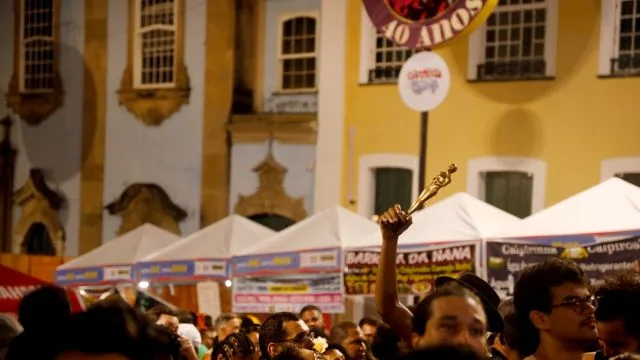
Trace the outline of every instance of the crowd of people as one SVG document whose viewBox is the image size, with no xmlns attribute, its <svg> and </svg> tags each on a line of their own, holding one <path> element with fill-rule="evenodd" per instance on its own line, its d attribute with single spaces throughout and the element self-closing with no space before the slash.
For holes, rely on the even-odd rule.
<svg viewBox="0 0 640 360">
<path fill-rule="evenodd" d="M 99 302 L 84 312 L 72 314 L 65 290 L 53 286 L 41 288 L 27 295 L 21 302 L 17 319 L 12 316 L 0 314 L 0 360 L 312 360 L 389 360 L 396 359 L 473 360 L 490 359 L 513 360 L 640 360 L 640 272 L 622 272 L 606 278 L 601 286 L 593 288 L 580 267 L 574 262 L 553 258 L 525 269 L 519 276 L 512 298 L 502 299 L 481 277 L 467 273 L 455 278 L 443 276 L 435 280 L 435 289 L 424 296 L 415 306 L 407 307 L 399 302 L 394 268 L 398 236 L 411 225 L 411 220 L 397 205 L 380 216 L 383 238 L 375 296 L 378 315 L 364 318 L 357 322 L 340 322 L 328 329 L 320 308 L 314 305 L 305 306 L 299 313 L 283 312 L 271 314 L 261 323 L 254 317 L 228 313 L 204 320 L 204 327 L 191 313 L 177 312 L 160 304 L 143 314 L 116 295 Z"/>
</svg>

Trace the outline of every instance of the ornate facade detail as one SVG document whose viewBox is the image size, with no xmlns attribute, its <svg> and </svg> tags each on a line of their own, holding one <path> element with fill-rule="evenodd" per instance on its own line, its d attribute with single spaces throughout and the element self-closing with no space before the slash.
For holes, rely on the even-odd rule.
<svg viewBox="0 0 640 360">
<path fill-rule="evenodd" d="M 117 200 L 107 205 L 106 208 L 109 214 L 120 216 L 122 221 L 117 233 L 118 235 L 122 235 L 146 223 L 149 223 L 176 234 L 180 235 L 179 223 L 187 217 L 187 212 L 173 202 L 165 191 L 159 185 L 148 183 L 136 183 L 126 188 Z"/>
<path fill-rule="evenodd" d="M 8 92 L 6 95 L 6 103 L 9 108 L 23 120 L 28 124 L 35 126 L 41 123 L 55 112 L 59 108 L 63 105 L 64 99 L 64 92 L 61 77 L 59 71 L 55 71 L 54 82 L 54 91 L 43 93 L 21 93 L 19 89 L 19 85 L 18 73 L 14 72 L 20 70 L 14 70 L 10 80 Z"/>
<path fill-rule="evenodd" d="M 32 227 L 43 226 L 53 246 L 55 254 L 50 255 L 62 256 L 64 253 L 64 248 L 65 232 L 59 218 L 58 213 L 64 201 L 63 198 L 54 191 L 50 189 L 46 182 L 42 169 L 32 169 L 26 183 L 14 193 L 14 200 L 15 204 L 21 207 L 21 215 L 16 224 L 14 232 L 13 252 L 18 253 L 23 252 L 28 245 L 28 236 Z"/>
<path fill-rule="evenodd" d="M 61 0 L 53 0 L 53 20 L 52 48 L 51 52 L 53 56 L 52 63 L 52 78 L 51 88 L 46 91 L 42 91 L 24 92 L 21 88 L 22 76 L 23 56 L 22 44 L 23 36 L 14 36 L 14 53 L 13 70 L 8 87 L 8 92 L 5 94 L 7 106 L 24 121 L 30 125 L 38 125 L 50 116 L 59 108 L 63 105 L 64 99 L 64 90 L 61 75 L 59 70 L 60 58 L 60 48 L 59 44 L 60 34 L 60 20 Z M 14 24 L 14 28 L 15 34 L 22 34 L 22 20 L 23 13 L 18 9 L 23 9 L 21 0 L 14 0 L 15 17 Z"/>
<path fill-rule="evenodd" d="M 11 252 L 13 238 L 12 234 L 13 218 L 13 201 L 12 199 L 13 193 L 15 166 L 16 151 L 13 147 L 11 141 L 11 129 L 12 121 L 8 116 L 0 120 L 0 124 L 4 129 L 4 136 L 0 143 L 0 252 Z"/>
<path fill-rule="evenodd" d="M 143 88 L 136 88 L 134 78 L 135 52 L 140 50 L 135 48 L 136 30 L 136 4 L 136 0 L 129 0 L 128 35 L 128 47 L 127 64 L 122 77 L 118 94 L 119 104 L 124 107 L 139 120 L 148 125 L 159 125 L 180 109 L 184 105 L 188 104 L 191 91 L 187 68 L 184 62 L 184 0 L 174 0 L 178 3 L 176 18 L 177 19 L 175 64 L 175 81 L 173 87 Z"/>
<path fill-rule="evenodd" d="M 265 159 L 252 170 L 258 174 L 259 180 L 259 185 L 257 190 L 254 194 L 247 196 L 240 195 L 235 208 L 235 212 L 246 217 L 249 217 L 262 214 L 275 214 L 292 220 L 296 222 L 306 218 L 307 214 L 305 209 L 303 197 L 295 198 L 288 195 L 284 187 L 284 181 L 287 170 L 284 166 L 277 162 L 270 150 Z"/>
<path fill-rule="evenodd" d="M 315 144 L 317 133 L 317 117 L 315 113 L 257 113 L 259 114 L 237 115 L 233 115 L 230 122 L 227 127 L 231 135 L 232 143 L 262 143 L 271 137 L 281 143 L 288 144 Z"/>
</svg>

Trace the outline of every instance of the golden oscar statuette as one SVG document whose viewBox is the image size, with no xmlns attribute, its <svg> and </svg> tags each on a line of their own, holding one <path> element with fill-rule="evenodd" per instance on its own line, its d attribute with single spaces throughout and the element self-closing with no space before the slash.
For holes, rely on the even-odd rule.
<svg viewBox="0 0 640 360">
<path fill-rule="evenodd" d="M 410 207 L 407 211 L 408 216 L 412 215 L 412 214 L 423 207 L 424 203 L 436 195 L 440 189 L 446 186 L 451 183 L 451 175 L 456 172 L 458 168 L 455 163 L 451 163 L 446 172 L 442 172 L 437 176 L 433 178 L 430 184 L 426 186 L 420 194 L 418 198 Z"/>
</svg>

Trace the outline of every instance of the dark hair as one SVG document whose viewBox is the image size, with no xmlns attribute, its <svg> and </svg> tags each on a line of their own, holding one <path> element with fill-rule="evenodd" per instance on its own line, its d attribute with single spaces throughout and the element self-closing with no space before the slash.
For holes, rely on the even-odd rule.
<svg viewBox="0 0 640 360">
<path fill-rule="evenodd" d="M 329 336 L 327 340 L 328 344 L 335 345 L 339 345 L 348 336 L 349 330 L 358 329 L 358 325 L 352 322 L 341 322 L 332 327 Z"/>
<path fill-rule="evenodd" d="M 434 301 L 440 298 L 453 296 L 460 297 L 467 297 L 476 300 L 480 306 L 483 304 L 474 292 L 454 282 L 451 282 L 439 287 L 434 291 L 430 293 L 416 306 L 412 322 L 412 331 L 419 335 L 424 335 L 427 323 L 430 319 L 431 315 L 431 306 Z"/>
<path fill-rule="evenodd" d="M 518 339 L 515 306 L 514 308 L 513 298 L 502 301 L 498 308 L 498 311 L 503 319 L 504 323 L 503 331 L 499 335 L 501 343 L 512 349 L 518 349 Z"/>
<path fill-rule="evenodd" d="M 337 344 L 330 344 L 332 345 L 328 345 L 325 350 L 325 353 L 331 350 L 335 350 L 347 355 L 346 350 L 341 345 Z"/>
<path fill-rule="evenodd" d="M 286 335 L 284 328 L 284 324 L 288 322 L 295 322 L 301 320 L 296 314 L 288 312 L 281 312 L 270 315 L 263 323 L 260 327 L 259 334 L 259 341 L 260 349 L 264 358 L 269 358 L 268 347 L 269 343 L 279 343 L 283 341 Z"/>
<path fill-rule="evenodd" d="M 150 319 L 134 309 L 123 301 L 101 301 L 85 312 L 72 315 L 63 325 L 61 330 L 52 335 L 55 337 L 55 352 L 60 353 L 67 351 L 79 351 L 90 354 L 100 354 L 115 353 L 123 355 L 133 360 L 151 360 L 157 355 L 166 353 L 172 347 L 168 339 L 160 337 L 155 331 Z M 97 328 L 95 324 L 101 324 Z M 93 331 L 87 331 L 90 327 Z"/>
<path fill-rule="evenodd" d="M 205 315 L 204 318 L 204 326 L 208 329 L 212 329 L 213 327 L 213 318 L 209 315 Z"/>
<path fill-rule="evenodd" d="M 175 317 L 179 317 L 176 311 L 165 305 L 157 305 L 152 308 L 146 313 L 153 322 L 155 322 L 163 315 Z"/>
<path fill-rule="evenodd" d="M 212 351 L 211 359 L 217 359 L 219 354 L 223 359 L 232 360 L 239 356 L 251 356 L 255 351 L 255 346 L 247 334 L 243 332 L 239 332 L 230 335 L 220 342 L 215 345 Z"/>
<path fill-rule="evenodd" d="M 233 313 L 223 313 L 217 317 L 214 323 L 214 328 L 217 330 L 222 326 L 228 322 L 239 317 L 237 314 Z"/>
<path fill-rule="evenodd" d="M 66 292 L 63 288 L 55 286 L 44 286 L 31 292 L 25 296 L 19 304 L 18 313 L 19 322 L 26 331 L 36 330 L 54 323 L 64 321 L 71 313 L 71 306 Z"/>
<path fill-rule="evenodd" d="M 300 316 L 304 313 L 308 311 L 318 311 L 321 315 L 322 313 L 322 311 L 318 306 L 314 305 L 305 305 L 301 310 L 299 314 L 300 314 Z"/>
<path fill-rule="evenodd" d="M 474 360 L 483 360 L 488 359 L 486 355 L 479 352 L 470 346 L 465 344 L 441 344 L 439 345 L 431 346 L 410 352 L 410 353 L 404 356 L 400 357 L 400 359 L 407 360 L 438 359 Z"/>
<path fill-rule="evenodd" d="M 179 310 L 181 311 L 177 311 L 177 315 L 179 322 L 179 323 L 186 324 L 194 324 L 195 326 L 195 321 L 196 317 L 192 312 L 184 310 Z"/>
<path fill-rule="evenodd" d="M 377 360 L 395 360 L 400 356 L 401 350 L 398 344 L 402 339 L 386 324 L 381 324 L 378 328 L 371 345 L 371 352 Z"/>
<path fill-rule="evenodd" d="M 527 268 L 523 271 L 515 285 L 513 298 L 516 314 L 516 329 L 520 339 L 518 351 L 523 356 L 528 356 L 534 353 L 539 346 L 540 338 L 539 330 L 533 325 L 529 318 L 531 311 L 551 312 L 552 306 L 552 288 L 566 284 L 578 284 L 588 286 L 583 270 L 575 263 L 570 261 L 554 258 L 550 258 L 543 262 Z"/>
<path fill-rule="evenodd" d="M 596 289 L 595 294 L 598 300 L 598 305 L 596 309 L 595 316 L 596 320 L 600 322 L 609 322 L 617 320 L 623 320 L 626 333 L 640 342 L 640 274 L 631 272 L 624 272 L 612 277 L 605 279 L 605 283 Z"/>
<path fill-rule="evenodd" d="M 256 324 L 252 319 L 246 316 L 242 316 L 244 317 L 241 317 L 241 330 L 249 334 L 254 332 L 258 332 L 260 328 L 260 325 Z"/>
<path fill-rule="evenodd" d="M 363 317 L 359 322 L 359 324 L 358 324 L 361 328 L 365 325 L 368 325 L 376 328 L 380 326 L 382 324 L 381 323 L 378 319 L 371 317 Z"/>
</svg>

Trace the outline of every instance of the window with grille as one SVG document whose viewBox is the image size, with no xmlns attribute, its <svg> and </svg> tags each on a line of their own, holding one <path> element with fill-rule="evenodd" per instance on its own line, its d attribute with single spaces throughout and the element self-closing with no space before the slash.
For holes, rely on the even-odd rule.
<svg viewBox="0 0 640 360">
<path fill-rule="evenodd" d="M 134 87 L 139 88 L 165 88 L 174 87 L 176 79 L 177 18 L 177 4 L 179 0 L 136 0 L 136 24 L 134 68 Z"/>
<path fill-rule="evenodd" d="M 523 218 L 531 215 L 532 210 L 533 188 L 533 175 L 527 173 L 511 171 L 512 172 L 488 172 L 484 173 L 485 186 L 484 197 L 484 201 L 511 214 L 518 217 Z"/>
<path fill-rule="evenodd" d="M 547 18 L 548 0 L 501 0 L 495 10 L 487 20 L 484 45 L 484 62 L 478 65 L 478 79 L 512 79 L 545 77 L 547 64 L 545 59 L 547 34 Z"/>
<path fill-rule="evenodd" d="M 411 205 L 412 199 L 412 187 L 413 173 L 411 170 L 402 168 L 383 167 L 375 169 L 375 179 L 375 201 L 374 208 L 375 214 L 381 214 L 395 204 L 400 204 L 405 210 Z"/>
<path fill-rule="evenodd" d="M 616 16 L 618 17 L 617 26 L 618 30 L 614 41 L 615 45 L 615 55 L 611 62 L 612 69 L 612 74 L 619 75 L 640 75 L 640 0 L 607 0 L 610 1 L 617 1 Z"/>
<path fill-rule="evenodd" d="M 316 15 L 300 15 L 302 16 L 287 17 L 281 22 L 279 55 L 281 79 L 281 90 L 286 91 L 315 90 L 317 78 L 316 76 L 317 40 L 318 33 Z"/>
<path fill-rule="evenodd" d="M 616 174 L 616 177 L 618 177 L 636 186 L 640 187 L 640 173 L 623 173 L 621 174 Z"/>
<path fill-rule="evenodd" d="M 413 54 L 413 50 L 409 48 L 398 46 L 382 34 L 375 32 L 375 53 L 373 61 L 373 66 L 369 73 L 369 82 L 395 82 L 403 65 Z"/>
<path fill-rule="evenodd" d="M 54 49 L 54 8 L 54 0 L 20 0 L 21 10 L 21 40 L 20 93 L 40 93 L 53 91 L 55 70 Z"/>
</svg>

